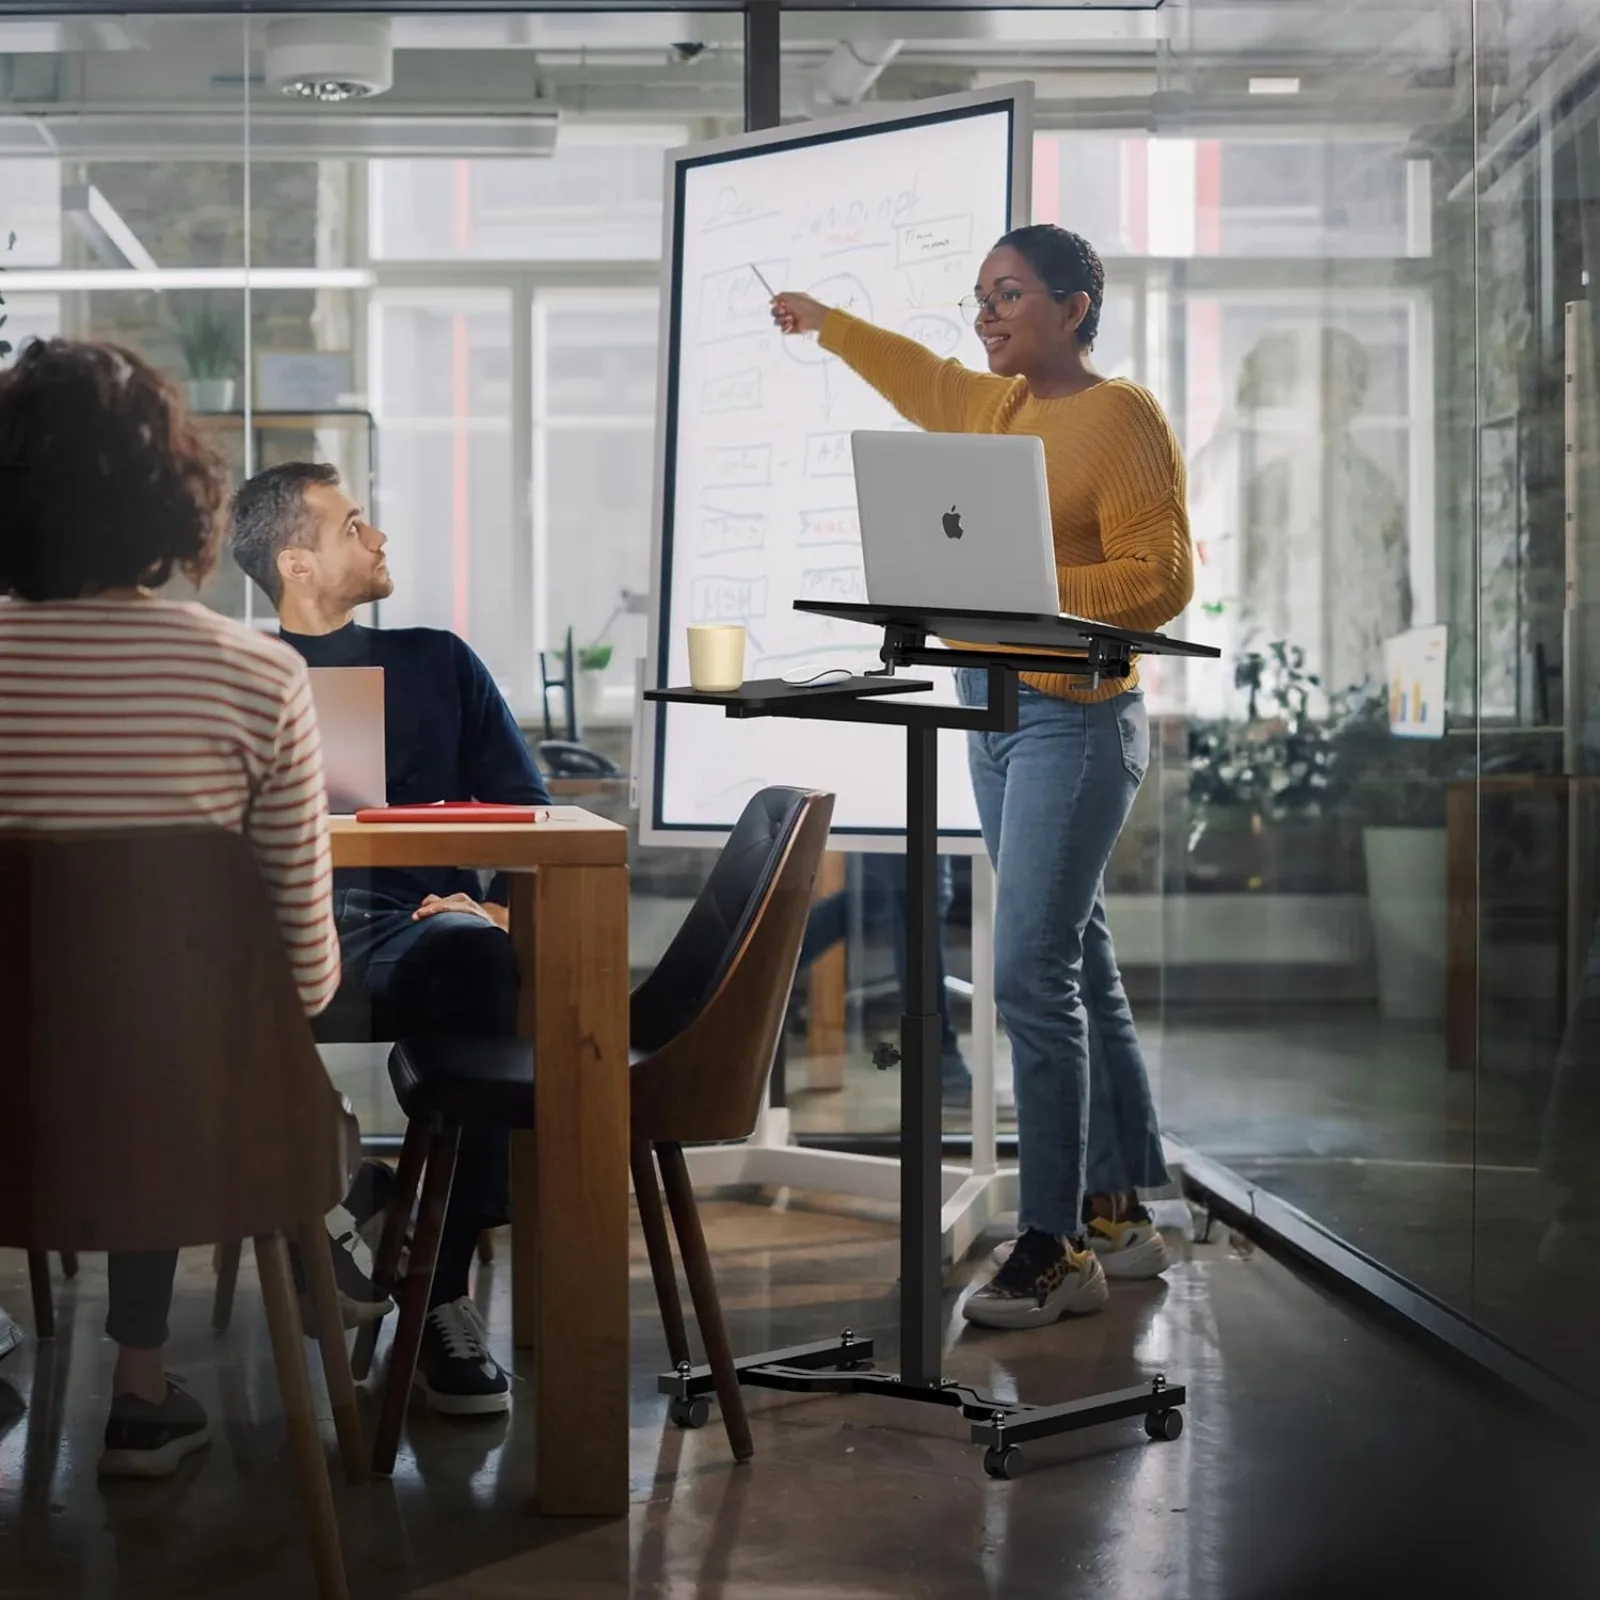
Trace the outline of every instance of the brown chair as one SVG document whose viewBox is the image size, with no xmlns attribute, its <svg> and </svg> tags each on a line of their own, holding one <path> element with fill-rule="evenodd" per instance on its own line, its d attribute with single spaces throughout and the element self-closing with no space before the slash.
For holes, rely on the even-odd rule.
<svg viewBox="0 0 1600 1600">
<path fill-rule="evenodd" d="M 50 1279 L 49 1257 L 46 1251 L 29 1251 L 27 1257 L 36 1338 L 41 1341 L 53 1339 L 55 1334 L 54 1302 Z M 64 1278 L 70 1280 L 76 1277 L 78 1270 L 78 1258 L 74 1251 L 62 1251 L 60 1256 Z"/>
<path fill-rule="evenodd" d="M 342 1456 L 349 1477 L 364 1477 L 364 1452 L 323 1217 L 343 1193 L 345 1158 L 336 1097 L 318 1058 L 273 915 L 246 842 L 218 828 L 0 836 L 0 1079 L 0 1246 L 42 1251 L 145 1251 L 253 1238 L 320 1600 L 344 1600 L 347 1590 L 329 1479 L 311 1394 L 286 1240 L 296 1238 L 305 1262 Z"/>
<path fill-rule="evenodd" d="M 754 1129 L 779 1038 L 833 809 L 832 795 L 769 787 L 750 800 L 678 934 L 650 977 L 633 994 L 630 1008 L 632 1173 L 671 1359 L 675 1365 L 689 1359 L 688 1339 L 651 1150 L 660 1167 L 697 1318 L 734 1455 L 741 1462 L 754 1453 L 749 1426 L 682 1145 L 747 1138 Z M 398 1041 L 390 1057 L 390 1075 L 409 1122 L 396 1183 L 375 1265 L 375 1282 L 389 1290 L 419 1182 L 422 1194 L 374 1449 L 374 1471 L 392 1472 L 415 1369 L 460 1130 L 465 1125 L 532 1126 L 535 1066 L 530 1042 L 432 1035 Z M 364 1376 L 374 1336 L 357 1342 L 356 1369 Z M 561 1219 L 554 1226 L 582 1227 L 582 1218 Z"/>
</svg>

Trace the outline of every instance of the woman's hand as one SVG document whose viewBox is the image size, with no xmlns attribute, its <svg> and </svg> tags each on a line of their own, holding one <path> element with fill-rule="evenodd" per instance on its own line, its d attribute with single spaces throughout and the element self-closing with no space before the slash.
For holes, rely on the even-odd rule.
<svg viewBox="0 0 1600 1600">
<path fill-rule="evenodd" d="M 803 294 L 785 292 L 775 296 L 772 302 L 773 320 L 783 333 L 788 335 L 819 332 L 828 309 L 812 297 Z"/>
</svg>

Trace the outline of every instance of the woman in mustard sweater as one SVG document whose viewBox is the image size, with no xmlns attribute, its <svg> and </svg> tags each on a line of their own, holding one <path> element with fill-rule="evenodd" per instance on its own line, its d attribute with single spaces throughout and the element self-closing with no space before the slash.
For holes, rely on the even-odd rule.
<svg viewBox="0 0 1600 1600">
<path fill-rule="evenodd" d="M 1151 1277 L 1167 1267 L 1166 1249 L 1136 1191 L 1168 1181 L 1148 1080 L 1106 919 L 1103 873 L 1149 761 L 1149 728 L 1137 676 L 1091 688 L 1081 677 L 1025 674 L 1017 731 L 970 735 L 970 768 L 985 844 L 997 873 L 995 993 L 1013 1050 L 1020 1142 L 1021 1236 L 993 1279 L 963 1305 L 967 1320 L 997 1327 L 1032 1327 L 1101 1307 L 1107 1298 L 1106 1277 Z M 1021 227 L 1001 239 L 983 263 L 969 310 L 987 354 L 990 374 L 981 374 L 798 293 L 775 297 L 773 317 L 785 334 L 813 333 L 914 423 L 930 431 L 1032 434 L 1044 443 L 1059 591 L 1039 608 L 1056 609 L 1141 630 L 1159 629 L 1185 609 L 1193 584 L 1183 460 L 1177 441 L 1152 396 L 1129 381 L 1100 377 L 1089 362 L 1103 301 L 1104 267 L 1088 242 L 1057 226 Z M 983 704 L 987 675 L 963 670 L 957 680 L 964 703 Z"/>
</svg>

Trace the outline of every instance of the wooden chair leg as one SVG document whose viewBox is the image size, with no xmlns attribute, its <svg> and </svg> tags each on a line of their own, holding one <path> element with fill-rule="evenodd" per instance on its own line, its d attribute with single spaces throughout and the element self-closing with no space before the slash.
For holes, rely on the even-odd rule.
<svg viewBox="0 0 1600 1600">
<path fill-rule="evenodd" d="M 408 1125 L 395 1175 L 395 1187 L 374 1261 L 373 1282 L 376 1290 L 385 1296 L 393 1291 L 405 1240 L 405 1234 L 422 1175 L 428 1144 L 428 1131 L 425 1124 L 411 1121 Z M 351 1359 L 353 1377 L 363 1382 L 370 1372 L 381 1323 L 375 1322 L 359 1329 Z"/>
<path fill-rule="evenodd" d="M 64 1276 L 69 1280 L 73 1279 L 77 1276 L 79 1265 L 77 1253 L 70 1251 L 62 1251 L 60 1255 L 61 1263 Z"/>
<path fill-rule="evenodd" d="M 391 1350 L 373 1456 L 373 1473 L 382 1476 L 392 1475 L 417 1364 L 460 1138 L 460 1128 L 448 1127 L 430 1137 L 421 1199 L 407 1274 L 402 1288 L 399 1316 Z"/>
<path fill-rule="evenodd" d="M 495 1245 L 492 1232 L 485 1229 L 479 1236 L 477 1243 L 477 1258 L 480 1263 L 485 1265 L 493 1263 L 495 1259 Z"/>
<path fill-rule="evenodd" d="M 43 1251 L 29 1251 L 27 1256 L 34 1317 L 36 1338 L 42 1341 L 55 1338 L 55 1327 L 53 1296 L 48 1253 Z"/>
<path fill-rule="evenodd" d="M 630 1148 L 630 1162 L 637 1204 L 671 1362 L 676 1367 L 691 1360 L 676 1272 L 651 1149 L 648 1141 L 634 1140 Z"/>
<path fill-rule="evenodd" d="M 225 1334 L 229 1328 L 242 1252 L 242 1241 L 234 1240 L 218 1244 L 214 1251 L 214 1263 L 216 1275 L 212 1314 L 212 1328 L 218 1334 Z"/>
<path fill-rule="evenodd" d="M 317 1326 L 315 1330 L 319 1345 L 347 1482 L 362 1483 L 367 1475 L 367 1462 L 362 1440 L 360 1420 L 331 1255 L 331 1242 L 321 1218 L 301 1223 L 296 1232 Z"/>
<path fill-rule="evenodd" d="M 748 1460 L 753 1454 L 753 1445 L 741 1386 L 738 1380 L 683 1149 L 678 1143 L 658 1144 L 656 1152 L 697 1320 L 713 1378 L 729 1441 L 736 1460 Z"/>
<path fill-rule="evenodd" d="M 326 1461 L 313 1405 L 287 1245 L 281 1234 L 256 1236 L 254 1244 L 294 1468 L 311 1549 L 318 1600 L 348 1600 L 348 1590 Z"/>
</svg>

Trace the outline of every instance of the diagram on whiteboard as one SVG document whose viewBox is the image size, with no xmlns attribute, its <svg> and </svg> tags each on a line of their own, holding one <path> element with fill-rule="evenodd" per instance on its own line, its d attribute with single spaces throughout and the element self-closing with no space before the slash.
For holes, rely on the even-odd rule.
<svg viewBox="0 0 1600 1600">
<path fill-rule="evenodd" d="M 983 351 L 957 304 L 973 287 L 981 260 L 1012 218 L 1016 103 L 1008 97 L 945 116 L 868 125 L 843 134 L 785 128 L 757 148 L 678 159 L 671 270 L 667 453 L 657 596 L 659 681 L 687 681 L 687 624 L 737 621 L 748 629 L 747 678 L 772 678 L 794 669 L 877 666 L 878 632 L 794 612 L 792 602 L 866 599 L 850 445 L 852 430 L 909 427 L 882 398 L 812 337 L 783 337 L 772 324 L 768 289 L 798 291 L 906 336 L 938 354 L 984 369 Z M 785 781 L 836 793 L 835 831 L 898 831 L 905 815 L 897 736 L 878 729 L 789 722 L 730 721 L 681 705 L 665 710 L 654 747 L 654 823 L 660 829 L 726 829 L 756 788 Z M 976 826 L 961 737 L 951 734 L 941 746 L 941 829 L 966 831 Z M 949 674 L 934 671 L 937 699 L 954 698 Z"/>
</svg>

